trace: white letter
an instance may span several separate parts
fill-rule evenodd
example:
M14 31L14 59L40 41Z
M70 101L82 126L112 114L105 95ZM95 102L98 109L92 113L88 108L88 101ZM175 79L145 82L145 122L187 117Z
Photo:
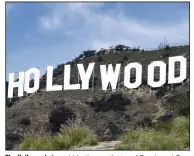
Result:
M40 71L39 69L35 68L32 68L28 69L25 73L25 78L24 91L28 93L32 93L36 92L39 88ZM34 87L32 88L29 87L30 80L30 76L33 72L34 76Z
M164 62L160 61L156 61L152 62L152 63L148 65L148 84L152 87L161 87L166 81L166 64ZM154 80L154 69L156 66L160 67L159 80L160 81L156 82Z
M116 68L114 73L113 69L112 64L109 64L108 69L108 73L106 70L106 65L100 65L101 75L102 86L102 90L107 90L107 87L110 81L112 89L116 89L118 78L120 71L121 64L116 64Z
M186 58L185 58L182 56L177 56L173 57L169 57L169 64L168 79L168 84L176 83L180 83L184 80L186 79L187 69L187 67ZM175 77L175 62L180 62L180 75L179 77Z
M46 91L55 91L62 90L62 85L52 85L53 79L53 66L48 66L47 69L47 80L46 87Z
M131 88L137 88L140 84L141 86L142 80L142 65L138 63L131 63L129 64L125 67L124 85L126 86L126 87L130 89ZM132 68L135 68L136 70L136 81L133 83L130 82L131 74L130 72Z
M18 97L22 97L23 96L23 92L24 80L24 72L19 72L19 81L18 82L14 82L14 73L10 73L9 76L8 92L8 98L12 98L13 96L13 88L18 87Z
M89 63L87 71L85 72L83 64L77 64L78 69L80 76L80 77L82 81L82 90L87 89L89 89L89 81L94 67L95 63Z
M75 90L80 89L80 84L72 84L71 86L70 81L70 65L65 65L64 69L65 67L64 80L64 90L69 90L67 89Z

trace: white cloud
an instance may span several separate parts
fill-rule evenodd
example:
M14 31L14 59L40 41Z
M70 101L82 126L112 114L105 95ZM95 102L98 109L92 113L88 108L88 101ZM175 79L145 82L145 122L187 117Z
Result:
M177 23L165 23L161 25L158 25L154 23L150 23L141 19L135 19L124 14L120 7L114 10L107 12L103 12L98 10L104 5L95 3L90 4L82 3L70 3L68 4L58 4L54 6L49 8L50 10L47 15L45 15L40 18L40 25L43 30L47 32L59 31L65 35L77 40L77 44L83 44L88 45L88 48L99 48L106 47L111 45L120 43L125 44L131 46L136 46L140 45L141 47L146 48L156 47L161 40L165 37L171 42L184 42L180 39L185 38L185 42L189 42L189 21L186 19L182 19Z
M15 50L18 51L9 56L9 62L7 66L7 72L26 70L28 68L38 66L44 71L47 65L57 65L57 64L72 60L74 57L79 55L83 50L92 49L108 48L110 46L117 44L124 44L130 46L140 46L143 48L154 48L166 37L169 42L189 42L189 24L188 17L179 20L179 22L164 23L161 25L140 19L136 19L131 16L126 16L121 6L110 9L105 12L100 9L104 7L104 3L68 3L70 4L65 3L61 4L57 3L53 3L50 5L46 4L48 11L39 18L39 26L41 34L37 37L29 38L32 36L30 30L27 36L31 46L27 45ZM10 4L6 7L8 12L16 7ZM54 39L53 44L50 44L52 35ZM35 40L41 44L35 44L34 40ZM47 42L47 38L49 35L49 42Z

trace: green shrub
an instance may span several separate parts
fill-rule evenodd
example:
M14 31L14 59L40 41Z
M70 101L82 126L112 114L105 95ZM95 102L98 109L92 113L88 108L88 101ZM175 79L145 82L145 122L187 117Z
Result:
M175 96L169 99L168 102L169 102L168 107L170 107L170 110L173 110L176 115L181 116L186 116L190 115L190 98L189 91L185 93L181 93L175 94Z
M18 147L19 150L66 150L72 147L73 146L93 145L95 145L99 142L98 141L96 137L91 131L86 128L66 127L59 135L55 136L37 136L29 138L25 138L21 144Z
M189 146L189 118L185 117L176 117L172 123L160 123L151 128L149 128L134 130L129 131L120 137L120 139L122 143L118 146L115 148L118 150L181 150Z
M75 128L68 127L66 128L65 128L61 134L62 137L70 137L71 139L72 144L74 145L78 144L76 145L96 145L98 142L95 135L88 129L86 128L79 128L73 127Z
M161 87L156 93L157 94L155 94L158 99L165 95L168 91L169 90L165 87Z
M179 117L175 118L172 124L172 132L176 134L183 135L184 135L185 132L189 132L190 122L189 118L187 117Z
M153 128L154 129L158 131L160 131L164 133L168 133L171 132L172 127L172 123L170 122L158 122L152 126Z

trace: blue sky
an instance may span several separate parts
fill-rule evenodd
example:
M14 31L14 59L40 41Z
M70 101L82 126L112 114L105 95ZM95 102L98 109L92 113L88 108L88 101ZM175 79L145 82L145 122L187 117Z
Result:
M43 75L48 65L56 66L57 65L71 60L85 50L92 49L108 48L109 46L117 44L124 44L130 46L139 46L143 48L154 48L166 37L169 43L174 44L189 43L189 3L7 3L6 8L6 75L11 72L25 71L29 68L34 67L39 67Z

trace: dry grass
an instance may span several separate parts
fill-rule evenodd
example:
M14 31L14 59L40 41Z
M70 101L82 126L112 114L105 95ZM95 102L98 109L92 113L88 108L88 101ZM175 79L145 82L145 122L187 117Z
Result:
M177 117L172 123L166 124L161 124L155 125L157 126L153 128L149 128L134 130L129 131L120 137L121 142L123 143L115 148L118 150L182 150L189 146L189 118L185 117Z
M84 126L80 127L80 125L74 124L70 122L69 125L70 126L63 126L60 133L58 135L54 136L40 134L38 135L34 135L34 134L30 137L26 137L23 141L16 149L17 150L65 150L69 149L74 146L93 145L94 145L98 144L98 140L94 133Z

